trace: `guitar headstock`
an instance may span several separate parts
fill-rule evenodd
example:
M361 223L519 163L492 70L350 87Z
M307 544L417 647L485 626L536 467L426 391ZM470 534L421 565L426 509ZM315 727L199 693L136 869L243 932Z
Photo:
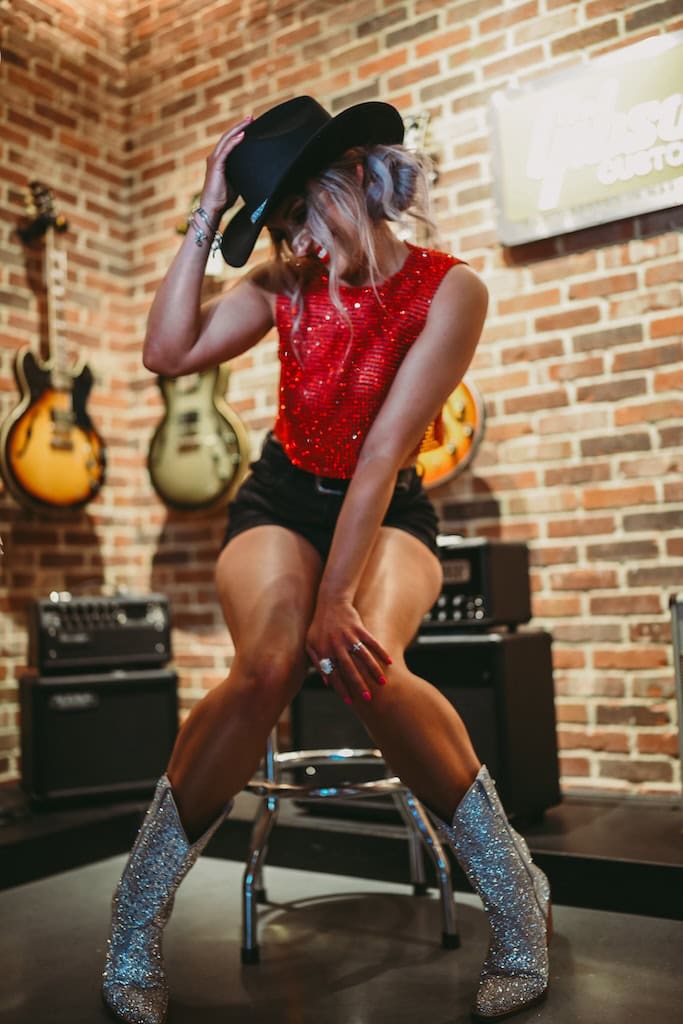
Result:
M48 186L38 181L31 181L25 192L24 199L27 215L26 221L16 230L24 243L30 244L51 229L60 232L66 231L68 227L65 217L56 210L52 191Z

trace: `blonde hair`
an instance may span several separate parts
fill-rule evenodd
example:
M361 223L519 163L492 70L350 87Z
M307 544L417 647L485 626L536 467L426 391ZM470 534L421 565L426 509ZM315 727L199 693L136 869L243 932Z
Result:
M306 283L320 271L322 264L314 256L291 261L292 247L300 233L307 232L315 244L328 252L326 267L330 300L348 323L349 317L340 300L341 268L352 266L364 267L368 284L376 290L380 277L373 225L384 220L406 227L411 216L433 234L434 225L428 211L428 169L425 159L399 146L376 145L348 150L340 159L307 183L302 197L305 204L305 217L295 224L295 236L288 241L281 232L271 230L276 259L288 261L292 273L287 275L286 291L290 298L294 316L293 335L299 325L303 311L303 293ZM340 215L334 222L334 232L330 226L330 204Z

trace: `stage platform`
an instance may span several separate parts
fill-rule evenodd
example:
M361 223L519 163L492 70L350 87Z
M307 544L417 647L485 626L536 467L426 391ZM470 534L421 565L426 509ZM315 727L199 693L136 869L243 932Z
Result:
M169 1024L412 1024L418 1019L438 1024L469 1024L469 1006L487 944L488 923L476 897L460 894L457 903L462 946L446 952L440 946L440 910L437 898L414 897L407 885L273 867L268 873L269 904L260 909L261 964L240 966L240 864L215 858L201 858L180 889L165 941L171 996ZM110 1019L99 1002L99 983L106 942L110 896L126 858L122 855L0 892L0 957L3 979L0 989L0 1021L4 1024L102 1024ZM555 906L548 1002L514 1018L521 1024L540 1021L549 1024L678 1024L683 996L680 955L683 924L662 919Z

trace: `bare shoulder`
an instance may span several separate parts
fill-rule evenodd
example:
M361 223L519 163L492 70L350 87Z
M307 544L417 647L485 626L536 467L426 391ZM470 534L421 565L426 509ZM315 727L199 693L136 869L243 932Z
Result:
M460 317L468 312L477 318L485 315L488 304L488 290L480 276L470 267L464 263L459 263L451 267L444 276L434 296L430 312L438 316L451 315L456 311Z

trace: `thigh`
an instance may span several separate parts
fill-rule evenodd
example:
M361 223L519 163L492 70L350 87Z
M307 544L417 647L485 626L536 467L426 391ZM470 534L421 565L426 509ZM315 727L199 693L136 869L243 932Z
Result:
M397 657L401 655L416 633L425 615L433 605L439 595L442 583L442 572L440 562L424 543L405 531L397 528L383 527L380 531L366 566L356 598L356 606L367 628Z
M264 525L244 531L231 540L221 552L216 567L216 584L225 620L237 651L246 646L257 650L260 644L284 644L291 650L303 649L307 630L311 620L322 569L322 561L319 554L303 537L283 527Z

